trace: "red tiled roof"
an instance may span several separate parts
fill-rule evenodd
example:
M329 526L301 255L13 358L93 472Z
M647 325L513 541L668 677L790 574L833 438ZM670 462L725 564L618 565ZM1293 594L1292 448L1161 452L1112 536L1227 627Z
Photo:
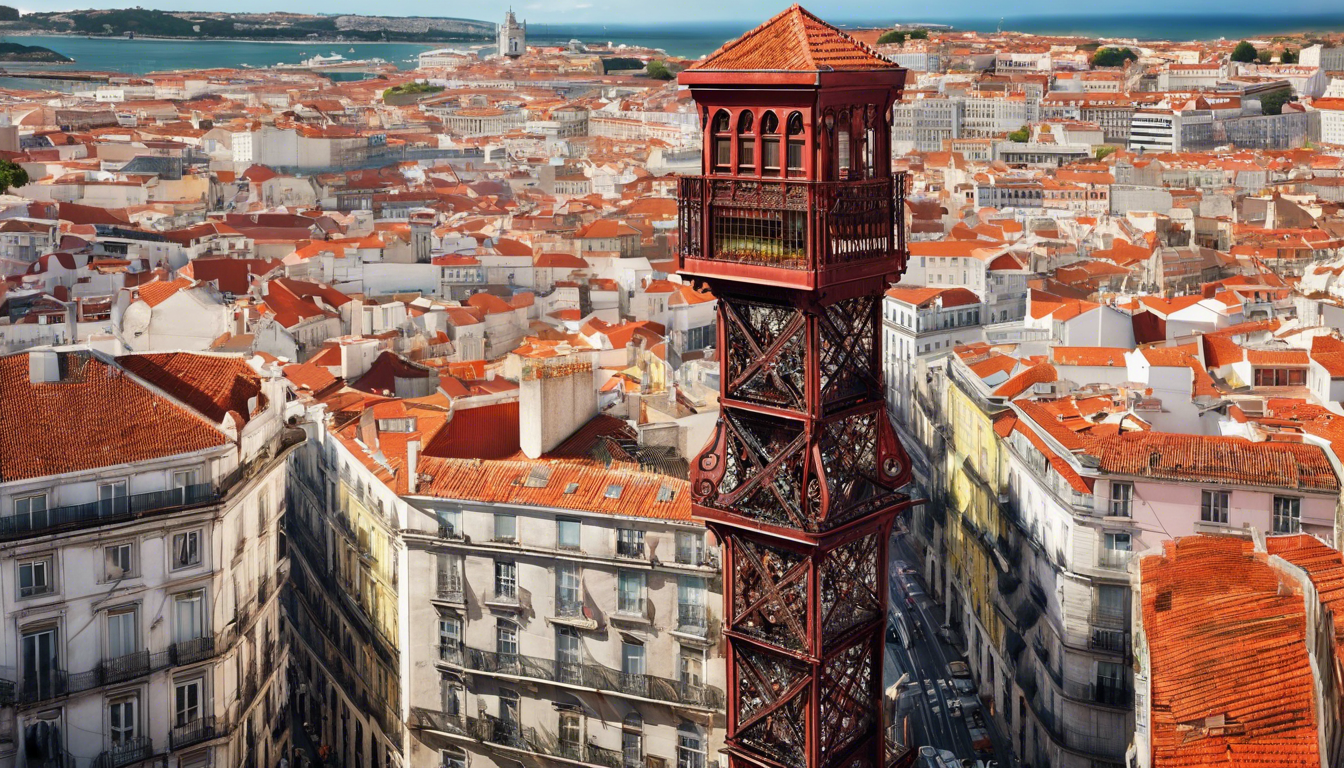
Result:
M515 456L519 450L519 403L514 401L463 409L454 409L450 419L424 448L423 452L426 457L492 460Z
M1313 673L1306 645L1306 615L1303 595L1242 538L1226 536L1192 536L1164 543L1164 555L1144 557L1141 562L1142 615L1151 672L1151 764L1156 768L1179 768L1219 765L1271 768L1320 764ZM1221 720L1223 728L1206 727Z
M122 356L116 359L121 366L216 422L222 422L231 411L243 419L237 426L242 427L255 412L265 407L266 399L261 392L260 377L243 357L181 352ZM254 408L249 408L249 403L255 397Z
M420 484L417 494L429 497L574 510L691 522L688 481L640 470L634 465L618 463L608 467L597 462L582 460L528 460L522 459L489 461L423 457L418 470L431 478ZM524 483L534 468L542 466L551 468L543 488ZM673 492L670 500L659 501L659 492L665 486ZM611 486L619 486L619 494L609 493ZM574 491L566 493L572 484Z
M373 394L394 393L396 389L395 379L426 378L436 375L432 370L416 363L411 362L390 351L382 351L364 374L350 385L354 389Z
M811 72L837 70L873 70L896 69L896 65L878 55L871 49L813 15L795 4L739 38L726 44L704 59L693 64L689 69L730 71L753 70Z
M1026 391L1036 384L1056 381L1058 377L1056 368L1048 363L1044 363L1025 369L998 387L992 394L997 397L1014 398Z
M1239 437L1179 434L1145 431L1101 437L1084 437L1087 452L1098 457L1100 471L1109 473L1166 479L1336 492L1340 489L1339 481L1324 450L1320 446L1297 443L1255 442Z
M1267 552L1272 555L1277 555L1306 571L1317 591L1319 600L1334 616L1336 666L1338 673L1344 673L1344 555L1307 534L1266 537Z
M1100 347L1080 347L1052 347L1050 351L1051 358L1056 365L1104 367L1122 367L1126 365L1124 354L1127 350L1122 348Z
M61 382L33 385L30 380L29 352L0 357L0 458L0 481L9 482L143 461L227 445L227 437L199 414L155 393L135 378L89 353L73 352L59 353Z
M192 285L192 281L184 278L180 278L170 281L156 281L142 285L139 289L139 298L151 307L154 307L162 303L182 289Z

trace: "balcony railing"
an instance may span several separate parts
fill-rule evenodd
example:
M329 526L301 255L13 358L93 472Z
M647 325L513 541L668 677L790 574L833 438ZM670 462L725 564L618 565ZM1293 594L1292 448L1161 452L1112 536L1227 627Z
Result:
M904 173L890 179L832 182L693 176L680 178L678 195L681 208L680 235L684 258L795 270L817 270L841 264L893 258L904 252Z
M128 765L145 760L153 755L153 749L152 740L148 737L137 737L125 741L112 747L98 755L93 764L93 768L121 768Z
M678 627L682 629L689 629L701 634L705 631L708 625L708 614L706 606L702 604L678 603Z
M1130 561L1134 555L1134 552L1126 550L1102 549L1098 551L1098 567L1111 570L1123 571L1127 570Z
M52 507L40 512L0 516L0 538L5 538L43 533L69 526L111 522L147 514L217 501L222 495L213 484L196 484L184 487L138 494L74 505Z
M464 588L461 573L456 571L446 571L437 573L437 594L438 598L452 602L460 603L464 602Z
M31 704L49 700L68 694L68 676L65 670L52 669L44 672L33 674L25 674L20 687L18 699L20 704Z
M475 739L484 743L498 745L506 748L559 758L604 768L627 768L622 752L589 743L561 740L541 734L536 728L522 725L492 716L470 717L417 708L412 708L410 726L414 729L429 729Z
M582 600L559 597L557 597L555 604L556 617L561 618L580 618L584 617L584 606Z
M717 552L706 547L676 547L676 563L698 566L717 566L718 562Z
M644 543L641 541L617 541L616 556L628 558L642 558L644 555Z
M1130 652L1130 640L1129 633L1123 630L1103 629L1092 629L1089 641L1089 648L1096 650L1126 655Z
M213 656L215 652L215 637L211 635L177 642L170 645L170 652L175 663L181 665L191 664Z
M721 690L712 686L688 683L646 674L627 673L589 662L565 662L513 653L502 653L464 647L460 649L449 649L447 662L475 671L554 682L631 695L700 708L718 710L724 708L724 696ZM441 646L441 659L445 652Z
M217 735L216 728L216 721L214 715L205 717L199 717L189 722L173 727L170 732L170 745L173 750L180 749L212 739Z

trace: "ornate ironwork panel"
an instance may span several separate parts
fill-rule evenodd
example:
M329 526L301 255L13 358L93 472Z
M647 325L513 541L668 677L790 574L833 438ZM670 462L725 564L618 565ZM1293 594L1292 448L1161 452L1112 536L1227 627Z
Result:
M806 377L807 355L806 324L804 314L795 308L745 301L723 300L720 304L720 320L724 325L726 336L724 394L732 399L802 412L806 410Z
M885 615L886 604L877 593L880 544L877 533L855 539L827 553L821 563L819 570L823 647L828 646L835 639L841 637L854 628L874 621Z
M853 414L846 418L824 423L819 448L828 494L827 525L832 526L844 522L863 511L862 503L885 493L886 489L878 484L878 453L880 420L887 418L882 411L875 409Z
M732 571L734 580L731 627L736 631L777 647L795 651L807 651L810 646L807 625L809 605L808 585L810 561L806 556L786 549L774 547L742 537L734 537Z
M878 356L880 324L880 298L871 296L860 296L828 306L819 317L819 367L822 404L829 412L841 409L866 399L881 399L881 375Z
M723 453L723 474L717 485L716 497L707 503L730 509L737 514L781 527L804 529L812 522L804 512L800 495L803 479L807 438L801 422L724 408L722 417L724 426Z
M869 735L877 729L877 712L874 706L874 680L880 680L880 670L876 667L881 660L872 653L872 639L865 636L854 644L828 658L822 667L819 685L821 694L820 713L820 750L823 764L852 743Z
M809 692L806 686L781 704L760 714L753 720L742 719L743 723L736 735L737 742L765 755L790 768L803 768L807 765L806 752L806 729Z

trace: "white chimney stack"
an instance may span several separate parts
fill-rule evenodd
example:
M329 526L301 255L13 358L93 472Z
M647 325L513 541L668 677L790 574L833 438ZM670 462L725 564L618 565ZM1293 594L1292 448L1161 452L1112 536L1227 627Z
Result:
M36 384L57 383L60 379L60 365L58 353L53 349L41 349L29 351L30 375L30 383Z

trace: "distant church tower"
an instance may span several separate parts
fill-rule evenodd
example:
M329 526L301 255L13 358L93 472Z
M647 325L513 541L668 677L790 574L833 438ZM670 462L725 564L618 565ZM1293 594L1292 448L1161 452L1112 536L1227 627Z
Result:
M521 25L516 20L514 12L510 9L507 13L504 23L498 29L498 46L500 55L517 58L525 54L526 44L526 24L525 20Z

